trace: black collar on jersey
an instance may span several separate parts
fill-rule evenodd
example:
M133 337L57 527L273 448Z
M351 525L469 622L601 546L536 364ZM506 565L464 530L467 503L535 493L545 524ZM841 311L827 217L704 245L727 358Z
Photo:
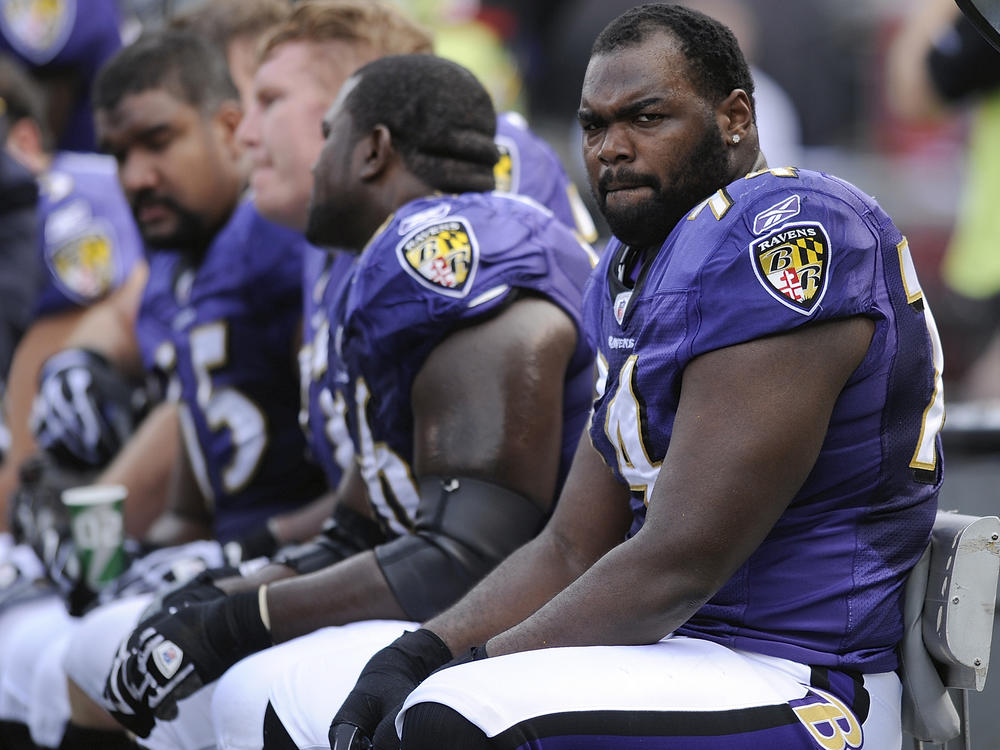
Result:
M609 297L613 304L618 295L625 292L632 291L632 296L628 302L621 320L622 327L624 327L631 314L633 307L633 302L638 296L644 284L649 268L656 257L656 253L648 254L643 250L635 249L627 245L622 245L609 265L608 272L608 285ZM641 264L639 273L634 284L630 283L629 278L637 264Z

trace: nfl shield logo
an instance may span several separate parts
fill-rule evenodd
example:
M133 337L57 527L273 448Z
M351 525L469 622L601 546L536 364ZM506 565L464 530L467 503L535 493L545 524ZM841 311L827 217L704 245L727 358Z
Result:
M155 664L165 679L171 678L178 670L182 663L184 652L171 641L166 640L156 647L153 653L153 659Z
M629 301L632 295L632 291L627 291L618 294L614 302L613 311L614 309L614 315L619 325L622 325L623 318L628 306Z

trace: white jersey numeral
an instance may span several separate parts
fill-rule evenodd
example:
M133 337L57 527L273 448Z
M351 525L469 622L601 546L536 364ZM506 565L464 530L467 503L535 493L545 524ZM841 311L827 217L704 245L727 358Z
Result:
M606 436L616 451L619 471L628 483L632 491L641 494L647 504L660 469L661 461L651 459L646 448L647 440L644 429L646 419L645 408L635 391L637 355L632 355L624 363L618 376L618 388L607 409L605 427Z
M934 390L932 396L923 413L919 438L909 466L921 470L935 470L937 463L936 437L943 427L945 416L943 384L943 369L944 365L941 341L931 309L923 293L912 259L907 240L903 238L897 245L901 275L908 303L915 306L920 302L931 343L934 372Z
M214 322L194 328L190 333L191 364L196 380L197 402L211 431L228 429L232 445L232 457L221 473L223 489L228 493L239 492L252 480L268 444L266 420L260 408L251 400L233 387L215 388L210 372L227 364L227 325L223 322ZM186 447L197 480L207 500L215 500L208 475L205 457L188 408L182 410L182 424Z
M376 442L367 420L367 406L372 394L363 378L358 378L355 394L356 401L358 428L358 458L360 471L368 491L370 501L376 511L398 533L405 533L411 530L419 496L409 465L384 442Z

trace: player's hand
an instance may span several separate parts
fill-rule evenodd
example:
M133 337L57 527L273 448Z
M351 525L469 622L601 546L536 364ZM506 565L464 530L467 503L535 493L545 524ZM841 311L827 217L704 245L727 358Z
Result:
M376 653L367 663L356 684L333 719L329 734L332 750L361 750L372 745L367 738L376 740L375 748L399 747L393 724L396 712L409 693L424 679L439 667L453 659L450 650L438 636L425 628L405 633L388 646ZM392 734L387 743L383 739L390 730Z
M39 378L39 390L32 407L31 426L38 445L69 466L96 468L104 466L118 451L126 437L130 434L138 405L132 402L137 393L102 355L85 349L66 349L52 356L44 363Z
M164 587L154 595L153 599L139 617L137 629L173 609L180 610L190 605L217 600L226 596L225 592L214 584L215 580L237 574L233 568L224 568L226 576L213 577L216 571L203 571L189 580Z
M104 697L113 716L122 724L140 737L148 737L156 719L171 720L177 716L177 702L220 677L233 664L248 655L272 645L271 637L260 616L257 590L205 601L188 603L180 608L172 607L138 627L118 649L105 685Z

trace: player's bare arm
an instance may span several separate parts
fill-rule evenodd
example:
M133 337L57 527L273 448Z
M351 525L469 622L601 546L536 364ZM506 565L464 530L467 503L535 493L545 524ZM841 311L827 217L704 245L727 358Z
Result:
M561 423L562 381L542 374L562 371L568 363L576 341L576 330L567 316L551 303L536 299L521 299L495 318L452 334L432 352L416 380L412 394L417 444L414 453L414 470L418 478L427 475L471 477L502 486L535 502L543 512L547 510L556 480ZM277 643L324 626L375 618L407 618L385 579L373 553L363 553L323 571L268 586L268 609L272 613L271 635Z
M152 525L147 535L146 542L156 546L168 546L181 544L192 540L211 537L211 516L207 501L196 480L187 449L181 436L177 432L175 442L177 459L174 464L169 480L165 512Z
M796 331L710 352L692 361L685 372L673 436L651 498L645 525L633 538L615 548L555 598L522 623L490 640L486 649L493 655L553 646L653 643L680 626L717 591L761 542L810 471L817 456L838 394L867 351L873 327L869 320L857 318L804 327ZM795 419L777 419L791 402L795 404Z
M581 438L568 476L552 517L542 532L503 562L485 579L450 609L426 623L426 627L442 638L455 655L519 623L571 583L597 560L624 539L632 519L628 506L628 490L615 478L591 443L586 432Z
M135 335L135 325L148 274L148 267L144 264L138 264L124 284L100 304L89 309L67 341L67 346L86 348L99 352L126 374L137 374L143 371L138 345Z
M180 452L177 405L171 402L164 402L155 407L143 420L134 433L97 480L106 484L122 484L129 489L124 508L124 518L126 533L135 538L144 538L156 520L165 511L171 475Z

